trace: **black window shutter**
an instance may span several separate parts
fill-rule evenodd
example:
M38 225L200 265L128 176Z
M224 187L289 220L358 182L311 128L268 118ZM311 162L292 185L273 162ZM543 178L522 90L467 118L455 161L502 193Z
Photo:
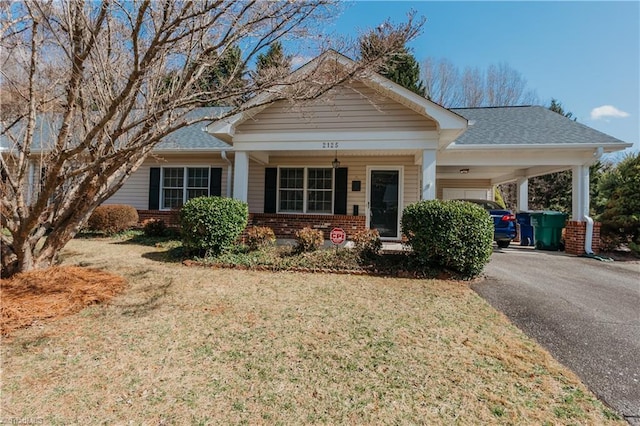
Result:
M152 167L150 171L149 196L148 205L149 210L159 210L160 200L160 182L161 172L160 168Z
M264 213L276 213L277 209L277 168L265 168L265 176L264 199Z
M335 171L335 180L334 203L334 214L339 215L347 215L347 184L348 168L337 168Z
M222 192L222 168L210 168L210 179L209 196L221 196Z

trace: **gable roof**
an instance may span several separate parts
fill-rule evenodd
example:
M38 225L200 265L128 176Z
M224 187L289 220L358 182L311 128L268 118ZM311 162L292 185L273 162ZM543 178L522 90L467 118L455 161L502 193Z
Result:
M507 107L456 108L452 110L465 117L469 120L469 126L466 132L456 139L450 148L487 148L496 147L515 148L519 146L533 147L542 145L558 147L571 146L597 147L602 146L605 151L613 151L626 148L632 145L563 116L542 106L512 106Z
M428 119L436 122L441 139L447 144L467 129L467 120L456 112L445 108L399 85L377 73L370 71L356 79L380 93L400 103ZM269 101L276 99L278 90L286 90L286 85L271 91L258 94L244 105L244 110L227 118L211 123L207 128L208 132L223 140L231 143L237 126L248 119L269 106ZM315 58L291 74L292 77L305 76L324 61L330 60L347 68L356 65L355 61L333 50L329 50Z

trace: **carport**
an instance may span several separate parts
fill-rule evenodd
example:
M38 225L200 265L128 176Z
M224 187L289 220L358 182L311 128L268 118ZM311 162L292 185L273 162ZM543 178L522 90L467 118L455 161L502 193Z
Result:
M540 106L520 106L516 107L492 107L452 109L458 114L466 118L469 125L465 133L438 154L437 164L438 190L440 197L450 188L457 188L458 194L485 189L490 186L511 182L517 182L517 209L521 211L528 210L528 178L566 170L572 170L572 214L567 226L566 252L573 254L583 254L592 236L589 213L589 168L604 154L622 150L632 145L598 131Z

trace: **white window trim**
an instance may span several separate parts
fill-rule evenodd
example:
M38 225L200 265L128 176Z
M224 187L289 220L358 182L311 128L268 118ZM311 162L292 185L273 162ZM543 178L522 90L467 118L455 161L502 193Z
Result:
M287 165L285 166L278 166L277 181L276 212L279 214L294 214L317 215L333 215L335 210L335 169L330 167L314 166ZM308 212L308 169L312 169L331 169L331 212ZM280 209L280 169L303 169L303 211L289 211Z
M188 169L197 169L195 168L207 169L208 177L206 190L208 195L210 195L211 177L211 166L205 165L191 165L187 166L181 165L161 166L160 187L160 211L169 211L176 208L165 207L165 200L164 193L165 189L179 189L174 187L165 188L164 183L165 169L183 169L183 187L182 185L183 206L186 202L187 193L189 188L187 187L188 179Z

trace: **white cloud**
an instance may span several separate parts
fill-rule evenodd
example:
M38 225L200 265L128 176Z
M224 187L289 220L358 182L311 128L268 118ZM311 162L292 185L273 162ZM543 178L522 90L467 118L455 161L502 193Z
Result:
M597 107L592 110L590 115L592 120L596 120L609 118L613 117L614 118L624 118L630 115L626 112L622 111L611 105L602 105L604 106Z

